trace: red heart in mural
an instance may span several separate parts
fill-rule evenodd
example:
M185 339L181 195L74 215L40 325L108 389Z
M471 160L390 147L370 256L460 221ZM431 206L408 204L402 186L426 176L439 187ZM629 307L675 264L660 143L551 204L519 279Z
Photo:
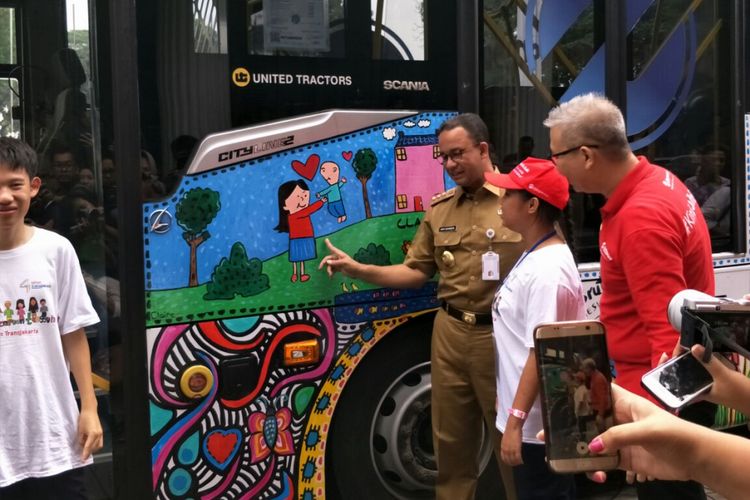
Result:
M342 152L342 157L347 161L351 160L352 156L352 152L350 151L346 151Z
M292 160L292 166L293 170L301 176L309 180L312 180L316 173L320 162L320 157L316 154L311 154L307 159L304 164L297 160Z
M218 466L225 467L227 463L232 457L237 450L240 437L240 433L235 430L226 430L228 431L217 430L207 435L205 443L206 449Z

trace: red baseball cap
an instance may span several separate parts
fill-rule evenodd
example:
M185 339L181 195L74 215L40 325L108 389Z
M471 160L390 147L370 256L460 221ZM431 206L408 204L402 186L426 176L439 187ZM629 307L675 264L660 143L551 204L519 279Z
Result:
M485 180L494 186L514 190L524 190L562 210L566 205L569 199L569 184L566 178L558 172L552 161L532 157L528 157L520 163L508 174L489 172L485 173Z

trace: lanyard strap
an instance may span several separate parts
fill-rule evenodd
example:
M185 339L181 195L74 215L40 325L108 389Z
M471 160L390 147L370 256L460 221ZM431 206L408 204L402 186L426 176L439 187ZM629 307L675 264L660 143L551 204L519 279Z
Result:
M514 265L512 269L508 273L503 281L503 286L516 268L521 264L523 260L541 244L555 235L556 235L556 231L554 229L543 236L526 251L522 255Z

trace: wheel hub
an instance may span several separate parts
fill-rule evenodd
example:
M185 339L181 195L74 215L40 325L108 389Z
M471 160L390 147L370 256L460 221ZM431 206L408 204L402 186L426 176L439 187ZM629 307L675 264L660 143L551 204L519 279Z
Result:
M411 367L396 378L394 383L386 390L378 405L371 424L372 457L374 468L383 486L397 499L434 498L434 488L437 475L437 471L432 440L431 415L431 385L430 362ZM480 453L480 471L484 470L492 452L492 446L483 425L482 447Z

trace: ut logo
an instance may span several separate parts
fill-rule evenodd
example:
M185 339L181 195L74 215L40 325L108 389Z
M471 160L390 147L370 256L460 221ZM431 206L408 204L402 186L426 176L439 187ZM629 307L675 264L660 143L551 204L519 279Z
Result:
M247 86L250 82L250 74L246 68L242 67L238 67L233 71L232 76L232 80L235 85L239 87L243 87Z
M630 76L626 83L627 96L626 127L632 149L640 149L655 141L670 128L688 100L696 67L698 37L694 11L686 9L685 15L672 26L668 26L669 36L654 49L631 67L625 68ZM542 79L542 64L557 61L556 51L569 56L570 76L562 79L561 85L565 89L558 102L565 102L578 95L588 92L605 92L605 45L593 46L590 54L575 56L575 52L565 40L571 30L581 28L581 23L593 23L592 9L597 9L597 3L592 0L558 1L528 0L525 16L519 12L516 29L523 58L532 77ZM627 36L638 30L643 31L643 23L649 23L649 12L659 3L655 0L627 1L624 24L632 31Z

